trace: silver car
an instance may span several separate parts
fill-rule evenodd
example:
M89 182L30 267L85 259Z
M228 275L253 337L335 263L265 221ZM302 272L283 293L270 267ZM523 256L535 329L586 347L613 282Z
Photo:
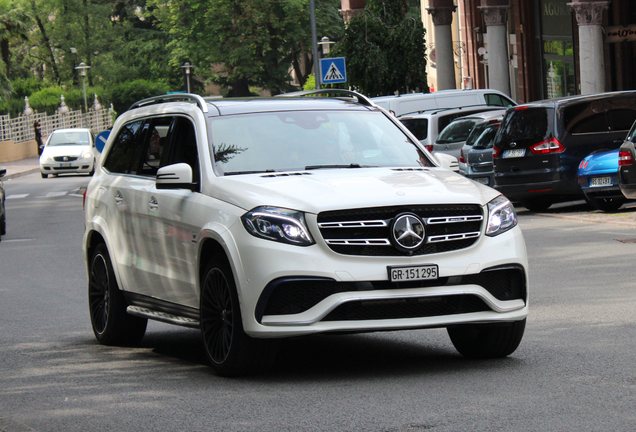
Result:
M471 144L467 150L462 149L462 157L465 161L465 170L463 174L467 177L473 180L486 185L492 186L494 182L493 151L493 142L501 123L502 118L501 117L482 122L474 128L473 132L469 138Z

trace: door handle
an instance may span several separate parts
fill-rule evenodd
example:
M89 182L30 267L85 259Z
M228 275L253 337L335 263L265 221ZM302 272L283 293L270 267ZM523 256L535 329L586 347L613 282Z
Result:
M117 191L115 197L114 196L115 202L115 204L118 211L122 212L127 210L127 204L126 204L122 195L120 191Z
M157 200L153 195L150 199L149 203L149 207L150 211L156 211L158 208L158 202Z

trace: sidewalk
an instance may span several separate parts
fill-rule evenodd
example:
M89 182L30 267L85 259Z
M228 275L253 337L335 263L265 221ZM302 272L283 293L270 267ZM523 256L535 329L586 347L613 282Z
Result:
M1 180L8 180L14 178L20 177L26 175L39 172L39 158L34 157L11 162L0 162L0 168L6 168L6 175Z

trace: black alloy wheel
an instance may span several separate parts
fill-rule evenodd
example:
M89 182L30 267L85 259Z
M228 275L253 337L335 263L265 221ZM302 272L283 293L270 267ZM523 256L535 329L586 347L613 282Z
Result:
M616 211L626 202L626 198L594 198L590 197L589 201L592 206L597 209L606 212L612 212Z
M233 303L228 282L221 270L217 268L213 268L208 273L205 279L201 302L201 313L205 317L202 321L203 336L208 350L210 359L215 363L222 364L227 358L230 352L234 332L233 313Z
M89 309L93 331L98 341L106 345L126 345L137 344L144 336L148 320L130 315L126 311L127 305L123 295L118 286L108 251L103 243L95 248L90 262L89 283L88 291L89 297Z

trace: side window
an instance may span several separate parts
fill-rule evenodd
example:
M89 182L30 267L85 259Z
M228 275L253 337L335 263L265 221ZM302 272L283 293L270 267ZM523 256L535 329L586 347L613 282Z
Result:
M573 134L608 132L609 128L607 121L605 108L601 102L585 102L569 107L564 110L563 117L564 124L566 131Z
M168 146L168 141L169 133L174 126L174 117L163 117L150 120L146 136L147 142L143 156L142 164L139 173L141 175L154 177L161 166L167 165L167 163L162 163L162 158L164 158L165 150Z
M413 133L418 140L423 140L427 138L428 134L428 119L406 119L401 121L407 129L412 133Z
M171 131L170 143L171 147L169 152L166 152L167 156L160 166L169 165L179 163L186 163L192 167L193 177L193 183L200 183L200 172L198 151L197 146L195 129L193 123L189 120L183 117L176 117L175 124Z
M104 166L110 173L117 173L126 174L130 172L130 168L133 164L133 161L141 148L139 139L141 128L143 121L135 121L123 126L120 131L108 153Z
M486 94L484 95L486 103L486 104L490 106L505 106L500 95L494 94Z

